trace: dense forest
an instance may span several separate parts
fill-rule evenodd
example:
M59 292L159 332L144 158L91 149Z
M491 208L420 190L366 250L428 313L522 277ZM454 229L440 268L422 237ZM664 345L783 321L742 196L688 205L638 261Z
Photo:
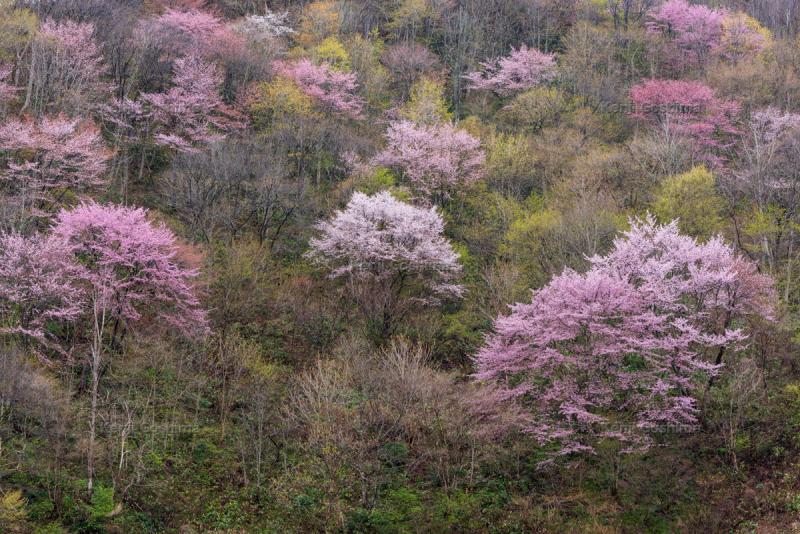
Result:
M131 533L694 532L759 533L800 532L800 4L792 0L273 0L0 0L0 533Z

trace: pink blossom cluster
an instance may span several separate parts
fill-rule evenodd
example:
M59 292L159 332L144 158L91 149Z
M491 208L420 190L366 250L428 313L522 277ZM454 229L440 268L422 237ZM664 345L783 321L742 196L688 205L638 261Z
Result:
M626 453L646 449L650 433L665 428L691 427L697 423L696 395L707 379L720 371L723 351L739 348L747 337L734 323L753 316L772 318L774 297L771 278L759 273L755 264L737 254L718 237L703 244L679 234L676 222L661 226L649 218L632 222L631 229L616 240L609 255L593 257L585 275L567 269L534 294L530 303L514 304L510 315L498 317L483 349L476 355L476 378L493 384L495 400L528 407L530 415L525 428L543 444L556 444L554 457L580 452L593 452L596 440L611 439L623 441Z
M120 321L123 326L129 326L147 317L169 326L182 335L191 336L206 333L208 323L191 284L198 272L184 266L178 256L179 249L172 231L163 226L150 223L146 210L87 202L71 210L61 210L49 234L24 237L18 234L0 235L0 313L16 324L5 331L23 334L52 347L55 343L47 328L54 324L71 324L88 319L101 308L109 321Z
M85 191L104 184L107 164L112 154L105 146L98 128L94 123L59 117L44 117L38 121L13 118L0 125L0 182L18 197L18 202L54 202L53 196L58 190L62 196L65 190Z
M88 22L76 22L68 19L57 22L51 19L42 23L39 32L38 37L55 45L61 54L52 59L57 62L64 62L63 68L70 70L64 74L70 77L78 77L85 80L96 82L105 71L101 51L94 38L95 28L93 24Z
M100 48L94 37L95 27L91 22L77 22L67 19L59 21L47 20L43 22L32 44L31 61L28 73L28 88L23 110L31 109L37 115L47 110L56 110L64 112L75 113L83 111L89 101L103 99L108 93L110 85L102 80L107 71Z
M754 28L752 20L742 13L727 14L723 21L723 31L718 50L720 56L731 61L736 61L749 56L754 56L766 49L768 42L767 34L761 33Z
M768 107L764 109L755 111L751 114L750 121L750 129L754 136L762 143L766 144L776 142L786 135L795 132L800 131L800 114L790 112L786 112L774 107Z
M222 76L216 66L195 55L189 55L175 61L173 85L166 93L149 93L141 95L141 100L151 108L157 131L156 140L159 144L171 147L179 151L187 152L195 150L197 145L207 144L224 138L226 133L239 129L242 125L236 113L225 104L220 95Z
M742 13L731 14L723 10L713 9L701 4L691 4L684 0L668 0L651 13L647 26L649 34L664 38L659 50L666 67L675 73L701 66L712 54L731 60L737 60L747 55L753 55L763 50L767 43L766 38L750 25Z
M154 310L157 317L185 335L205 332L206 326L205 315L189 281L199 273L180 264L177 257L179 249L175 236L166 226L150 223L145 209L87 202L71 210L62 210L57 217L51 234L64 245L78 261L89 259L84 277L91 290L100 296L109 308L111 317L132 323L141 320L144 309Z
M664 52L668 57L668 61L674 66L695 67L701 64L718 44L722 34L722 27L723 13L703 5L693 5L684 0L669 0L651 13L647 28L651 34L664 36L667 40Z
M326 63L316 65L308 59L300 59L295 61L277 61L273 63L273 67L278 74L294 81L303 92L315 100L326 111L354 119L360 119L365 102L357 93L358 86L356 74L348 72L339 72Z
M370 196L356 191L344 210L337 212L331 220L320 223L317 227L320 235L311 240L308 257L317 263L328 267L331 278L348 277L358 283L368 281L389 281L401 273L403 278L415 281L423 286L426 294L416 298L422 303L436 303L440 297L456 297L462 295L463 287L455 282L461 271L458 256L443 235L444 223L435 208L419 208L395 199L389 192L383 192Z
M291 35L297 33L290 25L288 20L289 16L289 12L277 13L268 10L264 15L248 15L233 26L234 31L254 42L265 44L271 42L272 39Z
M86 296L83 290L76 282L83 271L72 259L66 246L54 237L36 235L29 237L14 233L0 235L0 314L7 318L14 317L14 322L2 329L3 333L17 334L29 337L49 348L59 348L48 333L48 325L52 323L70 323L76 321L86 306Z
M734 172L725 176L727 186L732 191L740 193L753 200L760 206L794 206L796 202L797 181L794 177L796 144L800 129L800 114L783 111L775 107L768 107L751 113L742 145L740 165Z
M691 140L695 159L706 163L713 167L720 167L725 161L719 152L731 146L740 133L736 123L740 110L739 103L723 100L716 96L713 89L698 81L668 80L647 80L631 88L630 96L634 106L632 117L650 126L668 130Z
M449 198L453 192L468 187L482 178L485 155L478 140L465 131L460 130L449 124L424 125L402 120L391 124L386 132L387 142L386 148L375 156L372 162L400 170L416 191L429 199L437 197Z
M535 49L522 46L521 48L512 50L509 56L498 58L481 63L482 72L472 72L464 76L468 83L468 88L474 90L488 90L493 91L502 96L515 92L525 90L553 80L556 75L555 55L541 52Z
M234 34L224 23L221 19L206 11L198 9L179 9L167 8L164 13L154 18L144 21L137 29L141 39L162 46L171 55L179 56L189 54L208 56L219 51L235 40Z

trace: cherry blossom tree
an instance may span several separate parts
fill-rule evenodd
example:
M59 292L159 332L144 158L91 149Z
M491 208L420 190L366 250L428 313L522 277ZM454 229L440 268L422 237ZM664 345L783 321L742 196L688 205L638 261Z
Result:
M85 192L105 184L106 165L112 154L104 145L98 128L93 123L59 117L44 117L38 121L11 119L0 126L0 181L10 197L11 206L18 216L34 215L39 216L46 215L61 203L68 192Z
M757 251L765 265L774 269L781 259L787 259L791 268L792 257L800 197L800 175L797 168L797 159L800 154L800 114L784 111L771 107L752 112L743 132L743 138L738 152L739 156L737 168L722 177L723 189L732 202L751 207L763 221L770 221L771 229L754 236L753 251Z
M729 61L738 61L744 58L753 57L764 50L771 43L771 34L758 21L741 12L731 12L715 9L699 4L690 4L685 0L669 0L653 11L647 24L648 34L659 39L656 45L660 61L667 71L673 74L680 74L687 70L703 66L710 57L720 57Z
M279 61L273 62L273 67L278 74L294 81L303 92L314 99L325 111L334 113L341 116L356 119L361 118L364 105L364 101L357 93L357 76L353 73L336 71L326 63L316 65L306 58L291 62Z
M16 233L0 234L0 312L6 325L1 333L21 335L63 355L67 355L69 351L60 345L48 328L52 323L74 323L85 309L84 289L74 282L83 276L83 269L74 262L69 250L58 239L36 235L28 237Z
M711 88L701 82L676 80L647 80L631 88L630 97L634 106L632 117L651 127L685 137L692 142L694 158L714 168L722 166L725 160L723 152L733 144L740 134L737 123L740 108L737 102L719 99Z
M524 429L553 451L548 463L560 456L594 451L598 440L616 440L624 444L623 452L642 451L650 445L652 432L684 431L698 422L697 397L721 369L726 350L736 350L746 341L746 332L731 325L744 325L749 317L772 317L773 292L771 278L759 273L755 264L738 255L718 237L701 244L678 232L676 221L660 227L650 218L632 222L631 229L616 240L608 256L591 258L587 274L566 270L533 295L531 302L513 305L510 315L498 317L483 349L476 355L476 378L495 386L495 400L527 406L531 416Z
M139 322L148 317L157 317L160 323L186 336L204 333L206 328L205 314L200 308L190 282L198 272L181 266L178 256L179 246L173 233L164 226L151 223L146 210L112 205L106 206L88 201L71 210L63 210L58 214L51 234L66 244L78 261L86 264L86 281L89 285L91 297L102 309L109 321L121 321L120 328Z
M207 11L193 8L183 9L167 8L162 14L142 22L137 29L137 35L148 45L164 51L167 56L174 58L189 54L208 56L217 52L220 44L229 40L231 32L222 20Z
M248 15L233 25L233 30L243 36L257 43L263 44L267 44L271 43L273 39L292 35L297 32L288 23L289 12L277 13L268 10L264 15Z
M49 20L43 23L38 34L34 40L32 46L26 93L22 110L29 110L38 115L46 111L61 111L71 114L81 113L95 100L102 99L110 90L110 86L101 79L106 70L99 47L94 38L95 28L91 23L82 23L66 20L57 22Z
M749 57L753 57L765 50L771 44L771 33L756 20L741 12L725 14L722 21L722 30L717 52L722 58L731 61L737 61Z
M320 235L312 239L307 257L330 271L329 277L346 279L351 293L377 333L378 340L384 340L393 331L397 319L415 306L437 305L442 298L456 298L462 295L463 287L455 283L461 271L457 255L443 235L444 223L435 208L418 208L397 200L388 191L369 196L356 191L345 209L336 213L331 220L320 223L317 227Z
M502 96L531 88L554 79L556 75L556 65L554 55L541 52L535 49L522 46L521 48L512 50L509 56L495 59L481 63L482 71L469 73L465 77L468 83L468 89L477 90L490 90Z
M170 75L176 68L175 61L190 56L200 58L207 62L215 62L224 70L226 98L230 101L234 99L240 85L248 82L251 70L262 71L268 65L268 61L262 66L254 60L258 53L266 53L265 47L261 46L259 51L251 50L256 43L247 41L246 37L236 32L234 27L212 13L189 4L169 7L160 15L140 21L134 32L137 43L137 65L138 75L143 81L143 90L147 92L160 92L170 84Z
M440 201L451 197L452 193L465 188L482 178L485 155L478 140L465 131L457 129L449 124L421 125L408 121L399 121L390 125L386 133L387 147L372 160L378 164L398 169L409 181L414 189L425 198Z
M767 108L755 111L751 115L749 129L755 144L763 145L773 143L800 129L800 113L785 112L775 107L767 107Z
M225 138L225 133L238 129L241 125L235 112L224 103L219 92L223 79L217 67L193 54L175 61L173 85L166 93L146 93L140 97L153 111L155 137L156 143L186 152L195 150L198 145L204 145Z
M722 35L723 13L703 5L693 5L684 0L669 0L650 12L650 18L647 24L648 31L652 36L661 38L659 49L661 60L667 70L674 73L678 73L703 65L719 44Z
M61 210L49 234L26 237L14 233L0 235L0 312L9 326L3 329L3 333L20 334L53 348L55 344L46 328L53 323L65 325L76 324L78 332L88 331L92 380L87 463L89 493L93 488L96 423L100 372L105 351L117 346L122 336L136 325L146 323L151 328L160 327L186 337L202 336L208 332L207 318L191 285L198 271L187 266L180 256L181 250L172 232L164 226L150 223L146 210L87 202L71 210Z
M774 298L771 278L760 273L757 264L738 254L718 236L703 243L679 233L677 221L663 225L657 225L649 214L645 219L631 221L631 229L615 240L613 250L604 257L596 256L590 259L592 268L605 270L632 281L641 293L651 293L650 299L665 299L664 307L669 302L676 303L677 309L694 314L692 318L693 324L701 326L701 331L726 336L733 318L756 317L772 318ZM687 297L696 307L692 310L683 308ZM712 332L721 323L722 332Z
M103 356L109 345L114 346L118 338L133 326L146 320L151 327L158 324L183 336L192 337L204 335L208 329L206 316L190 282L198 272L183 265L178 258L179 248L174 235L168 228L149 222L146 210L112 205L107 207L90 201L70 211L60 211L51 234L70 254L81 268L83 274L78 282L85 289L87 306L84 312L91 334L90 346L92 381L90 427L87 461L89 493L93 488L95 431L100 373Z
M772 106L752 113L745 129L742 145L740 167L729 182L736 191L746 194L762 210L766 210L770 204L780 205L789 208L786 202L780 200L783 195L797 189L799 185L793 179L788 179L781 163L785 163L785 154L783 149L793 144L794 139L800 132L800 114L782 111ZM793 194L789 195L789 204L797 197Z

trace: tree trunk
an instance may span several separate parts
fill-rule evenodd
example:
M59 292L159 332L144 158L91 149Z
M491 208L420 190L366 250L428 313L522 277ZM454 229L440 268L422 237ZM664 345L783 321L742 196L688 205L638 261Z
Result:
M93 344L92 351L92 356L91 371L92 375L91 398L91 406L89 428L89 437L87 457L87 475L88 481L87 488L89 496L91 497L93 490L94 464L94 454L96 430L97 402L98 394L99 372L99 354L95 349Z
M93 299L93 337L91 351L91 372L92 376L91 395L91 405L89 427L89 437L87 455L87 488L90 499L93 491L94 473L94 461L98 396L102 350L102 336L105 324L106 314L106 307L100 303L97 294Z
M31 96L33 89L33 80L36 62L36 46L32 47L31 62L29 69L28 78L26 88L26 94L24 103L21 109L21 112L25 112L30 105L31 100Z

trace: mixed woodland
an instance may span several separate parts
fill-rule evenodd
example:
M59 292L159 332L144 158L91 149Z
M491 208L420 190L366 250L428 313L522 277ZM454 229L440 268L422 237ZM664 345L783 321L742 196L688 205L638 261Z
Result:
M255 533L800 532L800 4L792 0L50 0L0 0L0 533Z

